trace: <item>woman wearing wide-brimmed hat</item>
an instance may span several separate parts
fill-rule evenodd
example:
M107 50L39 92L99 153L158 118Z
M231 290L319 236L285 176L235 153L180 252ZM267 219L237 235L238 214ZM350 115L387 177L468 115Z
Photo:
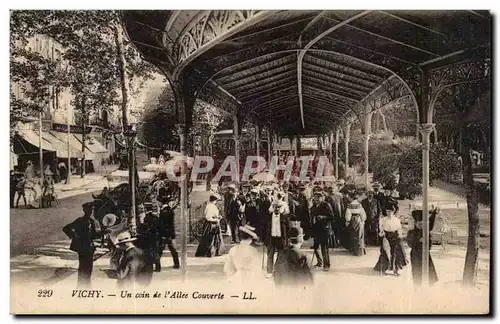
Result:
M220 249L222 241L222 238L220 226L220 222L221 216L218 208L215 203L222 198L217 193L213 192L210 195L209 200L205 208L204 215L206 221L203 227L202 236L195 254L196 257L212 257L213 255L218 256L220 253Z
M255 231L257 229L247 224L239 227L239 231L241 239L240 243L232 247L229 251L227 255L223 271L230 280L231 283L240 284L250 280L261 279L265 279L262 267L262 258L261 253L256 247L252 245L252 242L259 239Z

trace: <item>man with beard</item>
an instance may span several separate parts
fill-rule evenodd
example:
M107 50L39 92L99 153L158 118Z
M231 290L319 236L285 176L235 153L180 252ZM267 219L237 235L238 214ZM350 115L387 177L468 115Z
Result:
M330 262L328 246L328 241L331 234L331 223L333 219L333 212L331 206L326 202L324 193L319 188L314 192L313 201L313 205L310 212L311 213L314 243L314 252L319 262L314 267L323 267L324 271L328 271L330 267ZM321 255L319 252L321 249Z
M272 276L274 263L274 255L280 251L285 247L288 228L288 219L287 214L285 214L285 204L282 199L282 194L278 192L276 199L273 201L269 210L270 216L266 223L266 230L265 228L266 238L265 243L267 247L267 271L268 277Z
M365 211L367 218L365 224L365 242L366 244L378 246L379 240L379 235L378 237L379 230L378 226L381 213L382 213L380 202L374 198L374 193L372 190L368 190L367 194L367 198L363 199L361 203Z

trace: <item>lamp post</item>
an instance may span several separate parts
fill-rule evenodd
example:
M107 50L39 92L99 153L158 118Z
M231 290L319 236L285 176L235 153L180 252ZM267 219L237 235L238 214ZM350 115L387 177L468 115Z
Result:
M124 130L124 135L126 139L128 152L129 176L129 188L131 196L131 206L128 224L129 229L132 235L136 236L136 193L135 172L136 174L135 165L135 147L137 131L137 124L132 124L127 126Z

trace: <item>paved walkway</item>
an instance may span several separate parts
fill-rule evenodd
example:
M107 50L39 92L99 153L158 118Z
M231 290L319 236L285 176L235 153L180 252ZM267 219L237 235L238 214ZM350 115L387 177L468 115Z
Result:
M415 295L411 277L411 265L404 269L400 277L384 276L372 270L379 256L378 248L367 248L367 254L361 257L355 257L340 249L332 250L332 266L329 272L318 270L313 271L315 283L309 295L300 300L300 304L296 305L286 299L295 296L297 292L277 295L271 280L264 280L258 283L247 283L242 286L232 284L228 285L222 270L226 257L202 258L188 257L188 282L182 282L180 271L172 268L172 260L167 254L162 258L163 272L153 274L153 282L147 289L138 288L130 292L183 291L190 294L195 291L210 293L222 291L228 296L251 292L259 298L256 302L244 305L229 301L222 303L197 301L195 312L193 303L185 304L180 301L175 301L170 306L168 311L153 307L155 300L135 300L136 311L147 306L150 313L162 312L173 313L185 311L199 313L219 311L224 312L249 312L249 307L261 311L267 309L272 312L345 313L484 313L488 311L489 267L489 254L481 251L479 265L479 282L476 288L465 293L457 282L461 280L466 249L460 248L449 249L445 251L437 247L432 252L440 281L425 296ZM30 266L53 269L52 280L57 279L53 286L46 280L38 280L58 293L75 289L77 280L76 271L77 261L60 259L57 263L41 257L32 261ZM105 256L95 261L91 285L107 294L121 295L114 279L109 279L105 271L109 265L109 258ZM124 307L125 300L116 297L116 303L103 305L93 302L93 311L100 312L113 311L109 307L117 311L135 311ZM311 264L312 250L305 250ZM194 251L195 246L191 244L190 249ZM281 303L276 303L276 298L280 299ZM77 307L71 310L78 312ZM16 290L15 282L12 290ZM291 310L289 305L295 305Z

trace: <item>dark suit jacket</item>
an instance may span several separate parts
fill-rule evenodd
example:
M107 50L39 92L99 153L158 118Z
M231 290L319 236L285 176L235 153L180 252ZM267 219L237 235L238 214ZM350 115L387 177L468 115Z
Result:
M378 200L374 198L370 201L366 198L361 201L361 205L362 205L366 213L367 217L367 223L369 222L378 221L379 218L382 212L382 209L379 200Z
M273 213L268 213L266 216L267 219L265 220L264 227L264 241L266 245L270 244L271 240L271 234L272 219ZM286 244L289 221L289 217L290 216L281 214L280 217L280 224L281 236L283 244Z
M165 207L165 208L161 210L159 217L159 228L160 236L169 239L175 239L176 235L175 230L175 224L174 219L175 217L174 210L169 207Z
M331 227L331 223L334 217L332 208L331 208L330 204L323 200L319 205L313 205L311 208L311 217L313 225L313 229L314 237L319 239L328 237L330 235Z
M342 196L338 194L332 194L326 197L326 201L331 205L333 213L334 213L334 220L339 220L342 216Z
M100 232L99 225L95 219L89 217L85 217L81 216L71 223L63 227L63 231L68 237L72 239L70 246L70 250L79 253L92 253L95 249L93 243L93 239L99 238Z
M117 270L118 284L121 287L137 284L141 286L147 286L151 281L153 270L153 264L151 259L140 249L134 246L133 248L125 251Z

